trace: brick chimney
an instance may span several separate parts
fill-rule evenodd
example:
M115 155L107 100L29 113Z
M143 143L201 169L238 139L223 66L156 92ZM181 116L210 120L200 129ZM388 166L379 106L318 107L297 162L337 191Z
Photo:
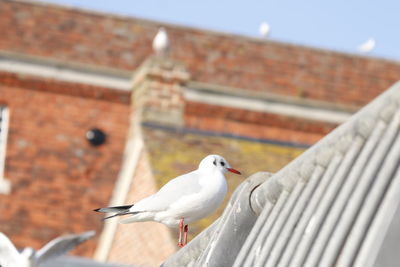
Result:
M183 97L184 85L189 78L189 74L182 64L166 57L159 57L155 56L149 58L139 67L134 75L132 84L133 92L133 104L136 112L140 112L141 121L146 123L155 123L169 126L180 127L184 124L183 115L185 102Z
M132 83L132 109L130 120L130 127L126 143L122 165L110 204L112 206L123 205L127 203L132 203L157 192L158 188L155 180L145 147L145 143L141 131L141 124L146 122L176 127L184 126L183 116L184 108L183 87L189 76L183 65L165 57L155 56L147 59L134 73ZM176 250L176 244L168 229L160 224L152 225L146 222L136 225L119 225L117 220L110 220L105 222L95 254L95 259L99 261L129 262L145 266L154 266L163 261ZM164 243L158 244L157 251L151 249L152 245L140 246L131 251L135 244L145 243L149 237L159 237Z

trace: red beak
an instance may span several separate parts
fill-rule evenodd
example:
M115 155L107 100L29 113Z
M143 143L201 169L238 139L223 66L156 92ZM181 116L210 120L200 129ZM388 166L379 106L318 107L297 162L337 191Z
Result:
M231 168L227 168L227 170L233 173L238 174L240 175L241 173L235 169Z

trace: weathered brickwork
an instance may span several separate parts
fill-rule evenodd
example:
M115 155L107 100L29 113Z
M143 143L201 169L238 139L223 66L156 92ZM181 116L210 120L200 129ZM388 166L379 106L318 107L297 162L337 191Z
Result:
M270 41L265 41L169 25L166 26L172 43L171 50L171 57L185 64L194 81L203 82L285 95L308 99L315 99L337 103L361 106L370 101L400 78L400 64L390 61L339 53ZM130 18L96 13L46 4L0 0L0 23L2 30L2 37L0 41L0 50L53 58L63 60L130 70L134 70L152 53L151 43L160 23Z
M187 128L228 134L259 139L266 139L284 142L312 145L336 127L336 124L319 122L272 114L219 106L193 102L187 102L185 108L185 123Z
M58 87L68 88L67 83L47 82L42 79L40 87L44 90L32 90L29 85L13 79L9 77L0 81L0 103L8 105L10 112L10 120L5 171L5 177L11 181L12 189L10 195L0 195L0 230L10 237L17 247L29 246L38 249L51 239L65 233L77 233L92 229L100 231L103 223L93 214L92 210L108 202L120 167L127 129L130 107L126 104L77 95L70 95L56 92ZM90 146L85 138L85 132L92 127L98 127L107 134L107 143L95 148ZM91 257L96 244L97 237L78 248L76 253ZM84 85L81 89L90 95L90 90L96 92L97 88L88 89ZM78 91L80 85L74 85ZM2 79L7 75L1 74Z
M64 94L81 98L89 98L129 105L130 99L130 92L112 89L104 87L94 86L85 84L69 82L65 82L57 80L48 79L41 77L35 77L27 75L23 75L7 72L0 72L0 81L3 86L25 88L33 91L37 91L61 94Z
M149 57L140 67L136 73L133 84L134 97L135 107L142 110L141 118L143 122L150 122L170 125L178 127L184 126L183 115L185 104L183 84L189 79L189 75L179 63L167 59L154 57Z

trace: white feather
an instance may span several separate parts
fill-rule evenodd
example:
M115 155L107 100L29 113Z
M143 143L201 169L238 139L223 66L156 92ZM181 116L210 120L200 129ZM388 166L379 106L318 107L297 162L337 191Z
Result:
M357 50L361 53L368 53L372 51L375 47L376 46L376 42L374 38L370 38L365 42L359 46L358 46Z
M161 27L153 40L152 46L154 51L157 55L165 55L168 53L170 44L167 32L165 29L166 28Z
M0 232L0 267L35 267L40 266L40 264L48 260L59 256L66 253L70 250L74 248L81 243L94 236L96 231L90 231L81 234L67 235L59 237L53 240L48 243L42 248L36 252L30 248L25 248L20 254L18 251L9 239L4 234Z
M270 32L270 25L266 22L262 22L260 25L259 29L259 33L260 33L262 37L267 37Z
M0 266L5 267L29 267L30 263L28 259L25 255L20 254L18 251L9 239L4 234L0 232Z

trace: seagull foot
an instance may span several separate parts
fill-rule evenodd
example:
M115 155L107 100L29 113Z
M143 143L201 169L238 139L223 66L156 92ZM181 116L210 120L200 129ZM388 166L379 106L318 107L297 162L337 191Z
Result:
M187 243L187 237L188 229L188 225L185 225L184 228L184 236L183 240L184 239L183 243L184 247Z

